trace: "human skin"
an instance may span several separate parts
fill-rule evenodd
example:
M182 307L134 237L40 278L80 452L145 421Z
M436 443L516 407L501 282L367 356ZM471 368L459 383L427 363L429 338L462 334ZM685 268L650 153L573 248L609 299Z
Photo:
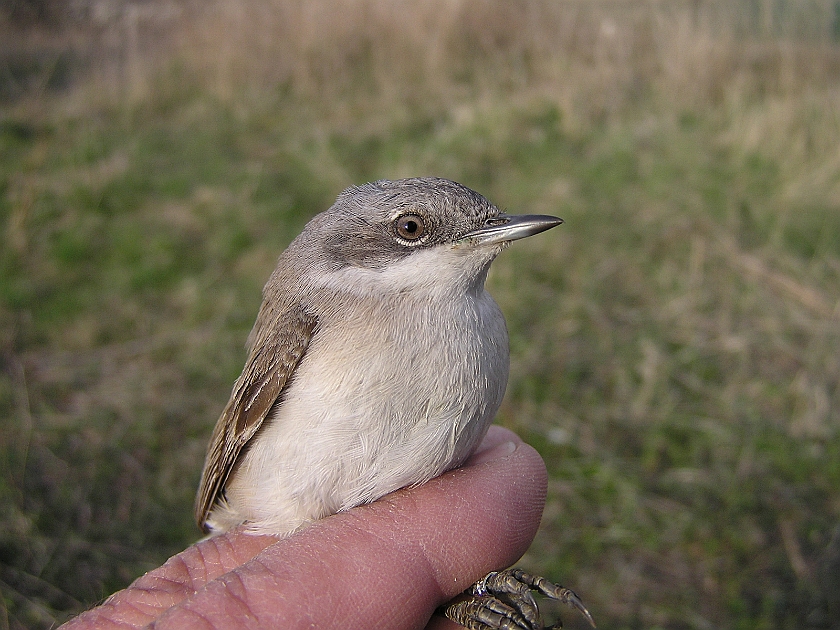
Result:
M64 630L153 627L157 629L182 628L204 629L281 627L286 628L458 628L433 612L489 572L511 566L526 551L537 531L544 504L547 480L545 465L537 452L508 430L493 425L477 451L465 465L417 487L399 490L373 503L325 518L286 538L250 535L237 530L202 541L173 557L97 607L68 622Z

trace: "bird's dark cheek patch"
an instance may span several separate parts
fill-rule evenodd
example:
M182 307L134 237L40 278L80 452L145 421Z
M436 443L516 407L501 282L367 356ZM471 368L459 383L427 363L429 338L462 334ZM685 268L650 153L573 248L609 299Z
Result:
M350 238L343 241L333 240L324 247L330 258L341 263L341 266L375 269L383 269L409 256L420 246L408 247L400 244L389 237L383 240L369 241Z

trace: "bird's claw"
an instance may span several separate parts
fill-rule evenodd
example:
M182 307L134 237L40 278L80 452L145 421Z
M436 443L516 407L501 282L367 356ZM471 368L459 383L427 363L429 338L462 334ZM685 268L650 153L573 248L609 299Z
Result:
M519 569L510 569L500 572L492 572L480 580L463 594L463 596L444 607L443 615L470 630L541 630L545 627L542 622L538 607L531 592L533 589L551 599L559 601L576 609L584 616L591 626L595 628L594 620L578 596L571 590L553 583L539 576L534 576ZM561 628L563 622L559 621L552 628Z

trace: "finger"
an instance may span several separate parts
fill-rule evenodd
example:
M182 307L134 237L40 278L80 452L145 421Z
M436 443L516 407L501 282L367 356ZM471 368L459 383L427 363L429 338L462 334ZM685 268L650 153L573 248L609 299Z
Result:
M143 627L151 623L167 610L176 605L202 588L209 582L250 560L258 553L279 539L273 536L254 536L237 531L203 540L169 559L163 566L140 577L127 588L112 595L101 605L80 615L63 626L63 630L101 629Z
M423 510L427 515L427 528L434 532L435 527L428 527L428 523L443 523L455 517L459 520L440 532L440 537L426 551L441 570L440 578L446 600L457 594L490 571L507 567L516 562L529 547L538 527L545 501L547 478L544 462L538 453L509 430L493 425L484 442L465 466L440 478L428 489Z
M178 628L194 624L208 629L245 626L326 627L339 623L344 628L362 627L393 628L422 626L437 607L489 571L511 565L528 547L538 526L546 491L546 469L538 454L505 429L493 428L481 450L464 466L418 487L399 491L372 504L324 519L299 533L265 548L246 564L218 578L163 616L156 628Z

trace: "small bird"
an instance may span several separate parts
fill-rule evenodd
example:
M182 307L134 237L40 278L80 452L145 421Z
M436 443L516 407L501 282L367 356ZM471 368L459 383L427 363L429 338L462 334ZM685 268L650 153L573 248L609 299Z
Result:
M314 217L281 255L264 289L261 308L247 342L248 358L210 440L196 502L195 519L206 532L217 535L241 524L252 533L291 534L309 522L375 500L402 487L418 485L462 464L480 443L503 399L509 372L508 337L504 317L484 285L490 265L510 242L556 227L563 221L553 216L505 214L479 194L463 185L437 177L373 182L343 191L332 207ZM529 629L543 627L530 588L575 606L591 621L589 614L572 591L514 569L485 577L463 598L443 611L448 617L470 628L519 627Z

